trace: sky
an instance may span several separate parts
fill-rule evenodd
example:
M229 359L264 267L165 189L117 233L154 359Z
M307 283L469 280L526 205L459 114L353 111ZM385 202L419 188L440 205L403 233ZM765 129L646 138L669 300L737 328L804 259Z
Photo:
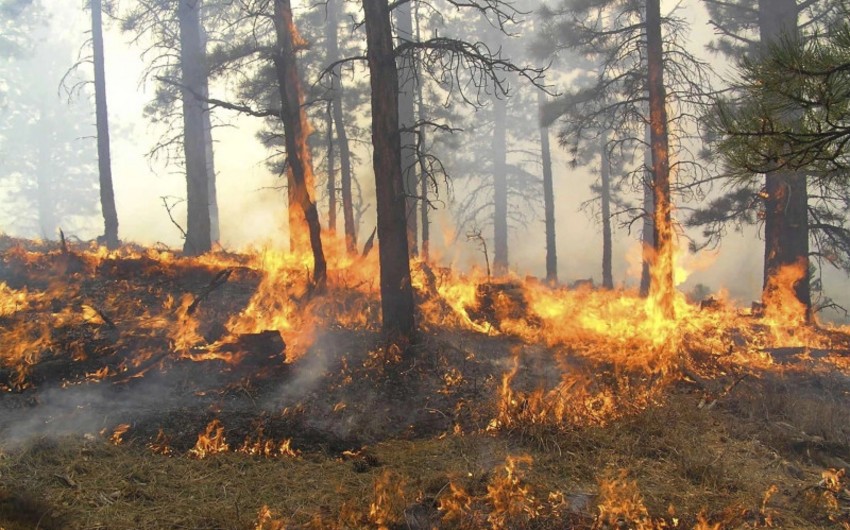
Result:
M162 197L185 197L185 182L179 168L164 166L145 157L161 132L143 116L143 108L152 95L152 86L143 82L144 63L140 57L141 46L130 43L130 37L109 26L105 34L107 87L115 193L122 239L147 245L162 244L177 248L182 246L180 232L172 224L162 204ZM214 130L215 150L223 247L234 250L250 246L283 245L285 241L285 193L271 188L282 184L264 165L269 153L253 137L260 120L220 110L214 114L220 126ZM601 225L578 208L589 196L589 186L594 178L586 171L569 168L566 154L558 147L553 133L554 168L559 276L565 282L591 277L601 282ZM684 257L694 270L682 289L686 291L701 282L714 290L724 288L744 305L758 298L761 289L763 246L754 227L742 234L730 233L716 252ZM542 213L524 230L515 230L509 237L510 266L519 275L546 276ZM88 12L79 8L82 2L52 2L55 37L75 44L67 49L70 67L89 28ZM446 263L465 268L483 265L483 257L474 247L445 240L443 234L455 232L450 212L436 211L433 216L432 233ZM614 233L614 284L634 284L639 254L637 235L618 228ZM705 13L697 1L682 2L685 15L692 21L692 37L698 46L712 37ZM830 296L850 306L847 277L841 272L828 271L825 282ZM367 191L373 178L366 151L357 172ZM100 234L99 217L75 234L84 240ZM0 230L9 225L10 209L0 204ZM370 232L375 220L367 217L361 232ZM212 86L211 95L223 98L222 87ZM175 212L178 222L185 212L180 206ZM665 1L664 6L668 9L679 2ZM61 71L47 74L61 77ZM366 214L374 217L374 207Z

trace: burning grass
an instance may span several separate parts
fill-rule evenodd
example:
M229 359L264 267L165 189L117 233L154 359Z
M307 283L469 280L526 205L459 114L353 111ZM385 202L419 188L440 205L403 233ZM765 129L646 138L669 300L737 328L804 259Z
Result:
M4 239L0 277L0 410L0 528L596 528L848 528L850 502L844 470L850 457L849 340L845 330L808 327L775 315L755 315L722 302L700 307L675 299L676 321L660 318L649 303L628 292L552 289L532 281L485 279L416 263L414 277L424 337L406 353L380 345L374 261L331 256L327 291L313 291L302 258L268 251L188 260L160 251L127 248L109 255L98 249L55 249Z

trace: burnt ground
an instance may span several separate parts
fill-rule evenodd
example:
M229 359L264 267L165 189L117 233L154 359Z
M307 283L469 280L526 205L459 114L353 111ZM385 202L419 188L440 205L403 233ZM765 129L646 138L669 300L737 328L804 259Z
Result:
M176 302L186 292L198 298L223 269L231 270L228 280L202 298L197 313L202 340L189 353L200 355L223 334L229 317L244 310L263 277L240 255L225 255L216 266L154 254L143 248L138 256L96 260L86 253L4 238L0 243L0 283L33 296L0 313L0 340L6 350L0 370L0 528L414 528L696 528L850 528L850 496L842 471L850 461L850 387L847 376L789 348L765 352L775 357L775 367L744 370L694 352L685 372L661 377L623 371L611 366L574 366L592 375L588 389L615 395L615 420L553 425L534 415L532 392L536 387L557 388L564 367L554 349L505 336L491 336L432 323L406 360L383 348L373 321L358 327L328 323L300 358L290 360L274 340L249 339L240 346L249 350L240 363L180 358L163 322L174 322ZM211 421L218 420L230 450L198 461L190 451ZM235 451L244 444L259 440L289 441L298 455L264 457ZM502 380L516 354L522 357L512 402L501 401ZM24 371L8 359L14 345L29 342ZM281 294L316 311L327 306L310 304L311 294L295 290ZM508 457L530 457L506 472ZM347 292L339 292L335 304L346 307ZM112 435L120 425L128 426L119 439ZM50 339L35 341L47 326ZM264 504L274 515L261 517Z

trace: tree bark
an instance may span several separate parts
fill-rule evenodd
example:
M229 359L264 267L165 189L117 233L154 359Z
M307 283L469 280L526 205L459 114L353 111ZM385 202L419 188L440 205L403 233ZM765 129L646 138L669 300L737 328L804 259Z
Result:
M601 209L603 242L602 263L602 284L604 289L613 289L612 258L612 234L610 205L611 201L611 189L610 185L611 173L610 157L608 149L608 138L607 133L603 133L600 138L600 145L601 165L600 169L601 189Z
M371 93L373 160L377 205L382 313L383 332L392 340L412 340L415 332L414 307L411 283L407 231L404 183L402 173L401 148L398 112L398 75L395 61L389 12L387 0L363 0L367 38L367 55L370 73Z
M399 78L399 125L402 130L400 134L403 177L405 185L406 201L406 211L408 242L411 254L415 256L418 252L417 207L418 182L417 174L416 137L413 128L415 121L415 105L416 83L415 67L412 55L404 57L399 57L397 66ZM413 41L413 28L411 6L411 1L399 3L395 9L397 38L399 44L408 41Z
M505 99L496 97L493 101L494 121L493 141L492 147L494 189L494 215L493 219L494 227L494 274L501 275L508 273L508 224L507 220L508 206L507 172L506 153L506 139L507 103Z
M776 287L776 278L784 267L802 267L802 278L794 286L794 295L805 309L804 317L807 322L812 316L812 308L809 271L808 197L806 177L801 171L782 170L766 173L765 178L765 239L763 301L767 304L771 301L770 291ZM784 37L796 37L798 30L798 8L795 0L759 0L759 27L761 47L760 53L767 53L768 47Z
M105 78L104 46L102 28L102 7L101 0L91 0L93 53L94 69L98 162L101 210L104 218L104 238L107 248L114 249L119 246L118 233L118 221L115 203L111 164L110 146Z
M555 221L555 208L552 166L549 137L549 128L541 125L540 130L544 204L544 216L546 243L546 279L549 284L554 285L558 283ZM538 107L541 113L547 99L544 91L538 91Z
M650 290L650 295L665 318L674 318L673 237L668 138L663 56L661 28L660 0L647 0L646 7L648 79L650 114L650 126L654 184L653 188L655 203L655 254L653 262L653 280Z
M194 96L192 92L203 93L206 77L205 65L200 24L200 8L201 0L180 0L178 6L178 14L180 33L180 56L183 88L182 93L185 162L187 186L187 223L184 253L188 255L198 255L206 253L211 249L210 216L209 202L210 198L206 137L203 102Z
M326 265L321 238L321 230L317 207L310 190L314 181L311 155L307 141L309 127L303 107L303 95L301 83L297 68L295 46L298 37L293 21L290 0L274 0L274 20L278 50L274 60L282 106L281 116L283 121L288 165L291 181L290 192L306 223L314 262L313 281L319 285L325 284L326 276Z

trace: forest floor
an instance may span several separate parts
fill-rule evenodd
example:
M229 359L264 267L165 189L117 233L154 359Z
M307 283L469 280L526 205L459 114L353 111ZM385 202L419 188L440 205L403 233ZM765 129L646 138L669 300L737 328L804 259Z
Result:
M229 255L217 261L178 258L163 250L111 256L0 237L0 529L65 529L498 528L725 529L729 528L850 529L850 493L844 470L850 466L850 384L850 337L837 330L811 330L829 339L830 349L765 345L753 365L724 363L722 356L680 343L676 368L646 371L565 356L563 345L535 342L507 333L484 333L447 323L423 323L422 338L405 357L381 347L375 297L363 300L346 285L331 287L331 293L287 292L288 302L306 311L336 315L297 345L285 331L286 350L275 333L244 334L227 340L226 324L249 307L264 278L245 256ZM562 375L572 371L588 374L580 393ZM363 324L346 324L345 311L363 314ZM191 345L184 345L189 314L193 320ZM567 407L558 422L551 421L553 407ZM181 300L200 302L190 312Z

